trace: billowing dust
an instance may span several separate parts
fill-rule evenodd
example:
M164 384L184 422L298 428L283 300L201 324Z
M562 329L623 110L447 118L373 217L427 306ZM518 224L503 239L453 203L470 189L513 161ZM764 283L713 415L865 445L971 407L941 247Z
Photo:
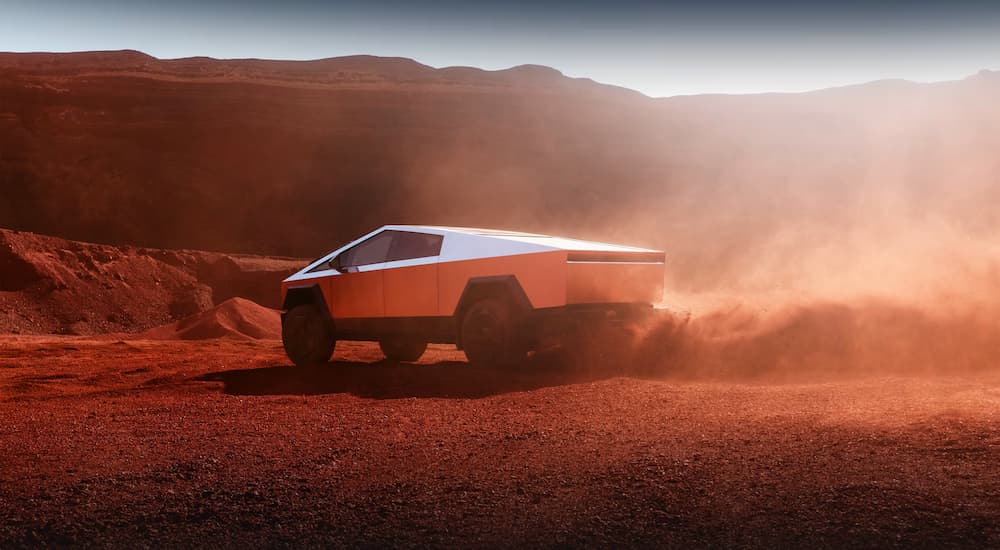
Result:
M577 157L557 152L566 141L548 140L538 154L566 170L550 176L531 171L532 155L508 156L509 168L482 189L512 190L518 201L507 208L500 197L465 205L456 180L495 172L468 169L488 164L467 148L444 150L428 159L433 172L415 174L412 187L425 214L443 223L489 225L662 249L667 253L664 307L673 312L672 320L655 322L649 330L672 369L719 376L811 378L844 374L949 373L993 370L1000 327L1000 167L1000 112L994 99L1000 80L990 73L959 82L928 85L889 82L804 94L664 99L643 115L609 107L584 111L588 124L603 128L628 126L613 135L589 127L578 139L591 147ZM560 127L531 127L524 140Z
M702 377L780 380L822 380L847 375L950 375L995 372L1000 343L999 240L965 232L940 220L920 224L902 215L902 208L886 208L886 216L876 224L861 216L837 241L815 241L792 225L756 246L752 265L736 262L726 270L723 266L701 290L675 291L668 286L663 313L639 330L647 354L639 361L647 371ZM684 285L669 275L675 289ZM698 286L698 281L687 280L688 289ZM747 257L745 250L735 256Z
M704 133L693 139L732 144L731 148L716 144L708 156L695 144L688 152L698 159L718 162L718 176L677 188L677 170L664 175L672 183L631 203L626 216L614 216L615 223L593 222L591 237L660 248L667 251L665 307L672 314L649 325L647 343L662 350L646 360L661 370L700 376L782 379L819 379L847 375L948 374L995 371L1000 339L1000 237L996 206L1000 197L1000 162L984 152L997 147L996 110L984 107L983 90L968 82L921 91L862 89L807 98L803 96L757 101L736 99L710 123L704 112L696 116Z
M938 312L878 299L858 299L853 301L807 301L782 305L772 310L736 303L700 314L665 312L636 331L632 338L637 354L630 362L639 375L794 382L831 380L842 376L939 375L965 375L995 371L995 359L1000 351L1000 330L995 312L984 310L959 312Z

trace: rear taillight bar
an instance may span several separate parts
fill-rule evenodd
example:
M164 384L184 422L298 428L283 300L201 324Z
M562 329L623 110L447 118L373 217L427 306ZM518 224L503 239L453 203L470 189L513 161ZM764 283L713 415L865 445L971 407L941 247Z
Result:
M611 263L665 263L665 253L661 252L620 252L598 251L569 251L568 256L568 262Z

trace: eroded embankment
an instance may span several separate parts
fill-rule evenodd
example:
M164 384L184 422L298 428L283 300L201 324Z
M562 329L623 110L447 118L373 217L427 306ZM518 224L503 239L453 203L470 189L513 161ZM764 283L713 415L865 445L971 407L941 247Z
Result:
M234 297L244 297L268 307L277 307L279 282L305 262L299 260L181 250L163 250L90 244L33 234L0 229L0 333L29 334L95 334L111 332L137 332L203 312Z

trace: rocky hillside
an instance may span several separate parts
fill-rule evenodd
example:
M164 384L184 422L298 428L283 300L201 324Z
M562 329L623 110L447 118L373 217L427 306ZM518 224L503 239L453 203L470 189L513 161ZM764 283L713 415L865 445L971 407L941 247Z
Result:
M386 223L424 223L504 227L662 247L670 252L670 288L694 290L796 286L816 273L832 273L861 262L869 267L850 276L864 282L889 270L922 271L910 262L933 256L927 245L949 251L970 242L998 243L996 204L1000 197L1000 75L987 71L956 82L928 84L888 81L802 94L652 98L531 65L493 73L469 68L434 69L409 60L359 56L306 62L195 59L159 60L135 51L73 54L2 54L0 65L0 226L96 242L312 257L368 229ZM881 266L886 249L906 252Z
M279 281L306 262L292 259L224 254L185 250L162 250L90 244L0 229L0 333L38 334L42 333L89 334L112 332L136 332L205 311L234 297L243 297L270 307L279 307Z

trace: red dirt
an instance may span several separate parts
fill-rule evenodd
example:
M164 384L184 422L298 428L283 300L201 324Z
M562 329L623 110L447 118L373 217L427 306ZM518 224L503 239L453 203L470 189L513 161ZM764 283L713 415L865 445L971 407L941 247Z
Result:
M300 260L179 250L162 250L90 244L0 229L0 333L40 334L44 333L89 334L116 332L137 332L204 311L233 297L240 296L271 307L279 307L279 281L306 263Z
M279 311L261 306L249 300L238 298L232 298L215 307L168 325L154 328L142 333L139 337L157 340L199 340L219 338L258 339L281 339L281 320Z
M0 547L45 544L133 546L472 546L549 545L816 547L996 547L1000 542L1000 380L994 375L955 377L857 377L819 384L742 384L628 376L558 367L539 356L513 371L470 368L456 351L434 345L417 366L381 362L375 345L343 343L330 366L304 371L289 367L277 341L154 342L23 336L3 338L0 357Z

